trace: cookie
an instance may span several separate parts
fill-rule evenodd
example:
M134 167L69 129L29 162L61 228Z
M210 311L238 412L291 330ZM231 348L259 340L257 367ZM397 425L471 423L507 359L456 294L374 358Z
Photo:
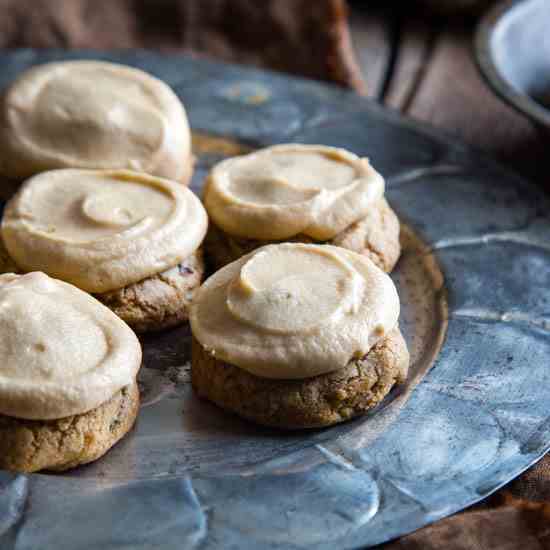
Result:
M6 89L0 98L0 175L20 182L31 176L44 171L61 168L102 169L129 169L188 184L193 173L193 156L191 152L191 137L186 112L180 100L168 85L143 71L127 66L100 61L77 60L44 64L25 71Z
M70 283L92 294L138 331L158 330L170 327L187 320L189 303L201 282L204 270L201 246L208 224L207 215L199 199L190 190L170 181L129 171L67 170L45 172L27 181L7 204L0 228L3 244L0 248L0 266L3 271L21 272L40 271Z
M405 381L409 362L407 347L398 327L399 298L391 278L365 256L336 246L298 243L282 243L262 247L231 263L212 275L199 289L190 308L190 324L193 337L191 370L193 386L197 394L243 417L261 424L287 429L297 429L329 426L361 414L376 406L394 385Z
M326 242L316 244L330 244L348 249L363 255L370 259L379 267L386 272L392 272L401 254L400 236L400 224L397 216L385 199L381 199L364 218L356 222L334 237ZM256 249L267 244L277 244L277 242L263 241L232 236L211 223L204 244L209 268L214 271ZM315 243L311 237L301 234L291 238L287 242Z
M62 471L95 461L107 452L130 431L136 420L139 408L139 393L137 382L118 391L108 402L86 413L48 421L21 419L0 415L0 469L21 472L35 472L43 470Z
M142 358L141 346L134 332L111 311L90 295L67 283L53 279L42 273L36 272L22 275L0 274L0 348L3 352L0 367L0 468L16 471L29 472L45 469L60 470L71 468L98 459L127 433L135 421L139 405L139 393L136 381Z
M227 159L214 166L207 177L203 200L211 221L206 250L215 269L262 245L284 242L299 242L336 245L364 255L388 273L393 269L401 252L399 240L399 220L384 197L384 180L368 161L342 149L318 145L285 144L266 148L249 154Z
M354 360L342 369L304 380L278 380L262 378L212 356L194 339L192 347L192 384L197 395L211 401L222 408L261 425L286 429L319 428L345 421L362 414L375 407L390 391L394 385L404 382L408 373L409 356L405 342L399 330L394 329L362 358Z

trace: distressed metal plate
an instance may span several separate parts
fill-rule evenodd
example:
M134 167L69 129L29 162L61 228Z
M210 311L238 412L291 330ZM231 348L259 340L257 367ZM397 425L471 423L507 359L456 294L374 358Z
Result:
M105 54L20 51L0 55L2 87L29 65L56 59L98 57L141 67L170 83L185 102L192 123L198 163L192 186L198 192L207 169L224 156L282 141L339 145L368 156L388 180L387 196L403 221L404 254L394 275L403 302L402 327L413 355L409 382L391 393L374 414L330 429L289 434L260 428L226 414L193 396L189 383L189 333L186 327L144 338L144 367L141 374L143 405L136 429L101 461L62 475L17 475L0 472L0 545L1 549L164 548L238 549L267 548L354 548L381 543L459 510L491 493L540 458L550 446L547 405L550 400L550 312L547 295L550 284L550 201L538 190L462 145L343 90L313 82L204 61L139 52Z

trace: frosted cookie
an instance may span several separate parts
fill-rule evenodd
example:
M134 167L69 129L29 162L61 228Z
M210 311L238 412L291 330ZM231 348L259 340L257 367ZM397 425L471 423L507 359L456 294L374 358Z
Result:
M44 64L26 71L5 90L0 101L0 175L20 181L39 172L59 168L114 169L129 169L170 179L187 184L191 178L193 166L189 125L184 107L170 87L156 78L138 69L106 62L79 60Z
M352 250L369 258L384 271L391 272L400 255L399 233L400 229L398 218L384 198L384 181L381 175L372 168L368 161L342 149L317 145L286 144L270 147L253 153L224 160L214 167L207 178L204 194L204 203L211 220L205 246L214 267L218 268L263 245L285 241L331 244Z
M45 172L26 181L16 195L7 203L1 226L1 234L6 253L0 256L16 265L18 272L39 271L72 284L93 294L137 331L157 330L173 326L187 320L189 304L202 279L204 268L200 246L207 229L207 215L200 201L189 189L171 181L129 171L96 171L66 169Z
M141 362L141 347L135 335L127 325L94 298L71 285L51 278L42 273L31 273L24 275L0 274L0 353L2 357L0 364L0 469L24 472L44 470L62 470L90 462L102 456L130 430L138 414L139 400L136 378Z
M209 278L200 289L191 307L190 320L193 337L192 358L192 384L199 396L209 399L221 407L260 424L289 429L321 427L331 425L364 413L379 403L395 384L406 380L410 355L398 327L400 305L396 289L390 278L365 256L335 246L285 243L266 246L226 266Z

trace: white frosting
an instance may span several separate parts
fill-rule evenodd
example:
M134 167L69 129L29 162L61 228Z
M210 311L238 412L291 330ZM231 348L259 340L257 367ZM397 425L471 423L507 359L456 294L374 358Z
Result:
M89 292L103 292L118 289L173 267L193 253L200 246L207 228L207 215L199 199L188 189L174 182L130 171L94 171L65 169L45 172L28 180L6 207L1 229L6 248L19 267L25 271L40 271L73 284Z
M330 239L366 215L375 203L384 196L384 180L371 166L368 161L342 149L317 145L286 144L270 147L257 152L224 160L214 167L208 177L204 193L205 206L214 223L228 233L240 237L264 240L281 240L304 234L320 241Z
M42 273L30 273L25 275L0 274L0 357L0 414L27 419L48 420L86 412L103 404L122 388L133 383L141 363L141 347L136 337L129 327L112 312L92 297L73 286L51 278Z
M115 64L96 61L71 61L45 64L25 72L4 93L0 108L0 169L5 176L23 178L48 169L61 168L132 169L179 181L190 172L191 153L190 132L185 110L176 95L166 84L143 71Z
M190 319L193 335L204 348L217 358L242 368L260 377L284 379L298 379L311 377L343 368L354 358L362 357L397 324L399 313L399 299L394 285L389 277L364 256L335 246L286 243L263 247L223 268L208 279L199 290L191 308Z

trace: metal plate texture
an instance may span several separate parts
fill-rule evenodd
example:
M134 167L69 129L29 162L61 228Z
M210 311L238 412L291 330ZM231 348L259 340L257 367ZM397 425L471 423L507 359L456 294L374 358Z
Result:
M25 69L37 63L70 58L99 58L141 67L169 83L186 104L193 131L197 164L192 186L198 193L207 170L225 156L280 142L318 143L341 146L368 157L387 179L387 196L403 222L403 255L393 276L402 300L401 325L413 357L408 383L394 390L372 414L329 429L288 433L256 427L224 413L193 395L189 382L189 333L186 327L144 337L144 364L140 376L143 403L136 429L99 462L61 475L0 473L0 547L4 550L125 549L323 549L367 547L403 535L482 499L538 460L550 448L550 303L550 204L543 192L460 143L346 91L315 82L203 60L138 51L101 53L22 50L0 54L0 86L4 86Z

